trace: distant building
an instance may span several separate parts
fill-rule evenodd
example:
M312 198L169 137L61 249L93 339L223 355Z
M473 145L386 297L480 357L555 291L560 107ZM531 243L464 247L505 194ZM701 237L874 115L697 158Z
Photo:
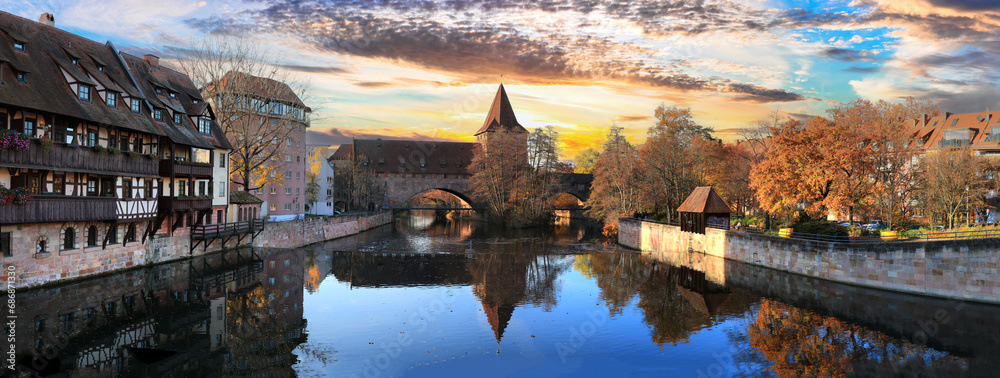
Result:
M904 124L908 130L913 130L925 149L930 150L953 148L969 147L979 155L1000 155L1000 110L958 114L946 113L937 116L925 115L921 118L908 120Z
M319 215L334 215L334 196L333 192L334 188L333 182L334 174L333 163L326 158L331 157L334 151L331 146L315 145L308 145L307 176L315 176L318 187L317 191L317 195L315 203L309 204L308 214ZM308 188L308 177L306 184Z

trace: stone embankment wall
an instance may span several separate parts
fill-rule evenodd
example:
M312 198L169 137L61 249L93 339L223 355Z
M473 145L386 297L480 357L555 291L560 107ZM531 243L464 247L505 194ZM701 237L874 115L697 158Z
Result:
M8 283L17 288L37 286L151 264L177 260L222 251L221 241L215 241L206 248L200 245L192 252L189 228L175 230L174 235L158 234L144 244L138 241L126 244L109 245L107 249L93 247L39 254L28 251L16 251L15 255L21 258L5 260L4 268L13 273ZM293 248L350 235L392 222L394 218L392 212L379 212L306 219L291 221L268 223L253 242L254 247ZM236 247L236 238L232 238L226 248ZM249 245L251 241L245 236L242 244Z
M620 219L619 244L663 257L680 252L695 252L802 275L851 284L917 294L1000 304L1000 277L997 273L1000 262L1000 239L991 239L878 243L837 243L810 241L727 230L707 229L705 235L683 232L676 226L629 219Z

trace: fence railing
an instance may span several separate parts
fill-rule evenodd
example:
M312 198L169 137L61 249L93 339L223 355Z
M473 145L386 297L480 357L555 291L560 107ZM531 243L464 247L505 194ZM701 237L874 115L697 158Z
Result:
M222 237L223 236L252 233L262 230L264 227L264 221L260 219L220 224L206 225L196 225L191 228L191 238L197 240Z
M779 230L767 230L748 227L724 227L710 225L706 228L712 228L754 234L813 241L837 243L894 243L903 242L936 241L1000 238L1000 228L994 229L947 231L931 231L913 230L899 232L895 235L844 236L823 235L797 232L793 230L791 234L786 236L779 234ZM680 227L678 222L661 222L631 217L626 218L646 222Z

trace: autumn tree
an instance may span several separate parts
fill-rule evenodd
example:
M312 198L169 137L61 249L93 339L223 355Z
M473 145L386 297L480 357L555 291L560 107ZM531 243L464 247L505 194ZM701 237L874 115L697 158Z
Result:
M636 148L629 142L622 133L623 128L616 126L612 126L598 158L594 163L592 173L594 177L590 197L586 203L591 208L586 212L591 217L602 220L607 224L617 224L618 217L634 212L638 209L641 192L643 192L639 160Z
M334 192L336 200L345 202L345 211L361 209L366 209L372 204L379 204L383 202L384 189L377 183L371 161L364 155L356 155L353 160L345 164L338 164L335 169Z
M558 183L556 174L560 163L558 159L559 152L558 145L558 135L551 126L534 129L527 137L527 167L519 178L511 195L516 215L524 221L530 222L547 219L551 212L551 199L555 196Z
M673 220L676 209L695 187L709 184L709 175L717 173L715 169L722 147L720 142L712 137L710 129L699 125L693 121L690 109L661 105L655 110L656 122L647 132L647 140L639 149L644 190L642 194L644 206L667 215L667 221Z
M751 185L751 171L753 167L761 163L766 159L771 141L771 130L780 126L789 119L779 111L775 110L762 117L738 132L739 138L735 145L730 146L728 150L728 176L725 186L729 188L730 198L735 199L734 204L744 213L761 211L765 217L765 228L770 228L771 218L771 213L762 209L755 193Z
M537 129L526 135L503 130L499 130L482 142L474 155L469 167L471 175L469 182L471 194L486 207L489 213L504 221L507 225L516 227L536 223L548 218L551 211L551 199L554 194L556 181L555 175L558 164L557 133L550 127Z
M575 162L575 167L574 172L576 173L587 174L592 173L592 169L593 165L599 157L599 152L591 148L589 148L582 151L578 154L574 160Z
M841 166L847 159L837 154L844 152L842 145L851 142L838 140L841 136L833 123L823 118L816 117L803 124L795 120L790 120L779 126L771 129L771 140L765 159L751 169L751 184L763 209L771 214L789 216L799 204L805 203L813 214L825 213L831 204L840 205L835 190L839 180L844 176L843 169L853 169Z
M937 219L942 219L949 228L954 228L959 214L972 211L979 203L987 182L980 173L982 162L979 157L974 155L969 147L955 149L946 149L929 153L919 165L920 173L918 179L917 195L920 203L924 206L928 219L933 226Z
M286 149L302 147L287 145L292 133L299 132L308 124L308 115L311 110L301 102L308 85L291 79L288 74L278 68L278 57L263 45L244 38L216 38L204 40L189 48L179 60L182 69L203 92L210 103L218 121L233 147L230 153L231 180L245 191L257 190L266 186L282 186L284 174L291 162L285 155L296 156Z
M314 210L315 204L318 200L319 196L320 187L317 176L311 172L307 172L307 180L306 191L305 204L307 211Z
M916 137L916 130L906 129L905 121L918 118L925 114L935 114L938 110L932 103L909 98L902 102L892 103L882 100L875 102L862 99L833 108L828 111L838 129L851 131L856 143L855 147L854 162L865 176L856 182L857 191L853 193L855 199L860 199L870 196L872 210L876 210L890 226L901 220L907 219L913 194L917 184L916 171L911 165L914 158L923 152L922 143ZM849 208L849 215L853 215Z

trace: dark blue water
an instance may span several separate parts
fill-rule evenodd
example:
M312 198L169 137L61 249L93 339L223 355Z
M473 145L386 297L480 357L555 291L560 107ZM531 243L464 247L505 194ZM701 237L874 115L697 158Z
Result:
M211 376L228 375L331 377L682 376L988 376L998 371L1000 307L913 296L837 284L695 255L678 254L659 261L608 243L593 226L567 222L549 229L503 231L472 221L450 221L427 215L401 219L394 224L356 236L293 250L235 251L21 294L23 300L38 304L19 316L43 323L19 334L22 340L41 340L22 348L23 357L36 347L57 352L42 372L79 376Z

